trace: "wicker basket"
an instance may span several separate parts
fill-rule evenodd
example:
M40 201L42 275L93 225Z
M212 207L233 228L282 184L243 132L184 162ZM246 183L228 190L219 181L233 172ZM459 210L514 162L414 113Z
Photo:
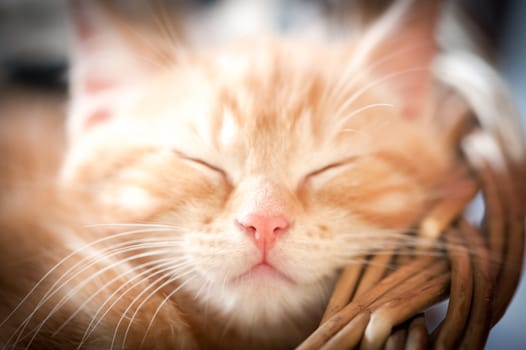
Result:
M362 266L353 265L344 269L336 285L319 327L298 349L349 349L359 347L363 349L454 349L482 349L492 328L502 317L518 284L522 263L524 244L524 224L526 193L524 183L526 169L524 161L513 160L507 153L502 139L479 126L471 111L466 107L458 109L448 136L458 147L463 162L469 171L474 190L470 198L448 199L436 205L420 224L419 236L435 239L434 248L415 251L411 257L397 257L395 251L390 255L378 255L371 258L373 263ZM422 311L447 298L449 302L446 316L435 330L429 335ZM482 193L485 209L484 218L479 226L469 223L463 216L464 209L476 193ZM499 155L499 162L468 142L464 142L471 138L483 138L490 141ZM396 263L396 269L387 269L388 263Z

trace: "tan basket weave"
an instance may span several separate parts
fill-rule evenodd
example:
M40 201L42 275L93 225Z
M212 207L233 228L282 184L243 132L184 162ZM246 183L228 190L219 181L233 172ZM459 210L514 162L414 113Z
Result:
M466 108L458 110L450 133L451 141L459 145L468 137L478 133L491 137L502 154L501 165L497 166L481 153L466 146L462 148L462 158L469 170L474 189L473 194L481 191L485 207L484 219L478 228L462 217L464 209L473 196L461 199L448 199L436 205L420 224L420 235L427 237L436 237L437 246L444 246L443 254L438 254L437 248L430 248L426 251L415 251L412 257L397 257L395 251L390 255L376 255L367 266L352 265L344 269L336 285L319 327L298 349L349 349L359 347L363 349L455 349L482 349L492 328L502 317L518 284L522 263L524 244L525 190L526 168L524 162L512 161L497 139L479 127L470 111ZM430 335L427 330L423 310L449 297L447 314L438 327ZM396 269L388 268L389 262L395 262Z

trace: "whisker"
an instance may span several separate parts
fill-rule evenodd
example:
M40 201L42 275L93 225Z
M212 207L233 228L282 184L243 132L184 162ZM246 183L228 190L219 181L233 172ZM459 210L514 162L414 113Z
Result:
M354 93L346 100L342 103L335 114L338 115L343 111L350 107L356 100L366 92L372 88L377 86L389 80L403 75L415 73L428 70L430 69L428 67L420 66L410 68L393 72L385 75L379 78L372 81L361 88Z
M185 229L184 227L167 224L151 223L100 223L96 224L88 224L83 226L88 228L95 227L133 227L154 228L178 229Z
M39 324L36 328L30 331L29 334L33 333L33 335L29 341L27 348L32 343L46 322L69 300L80 290L91 281L99 276L103 273L121 264L135 259L139 259L145 257L169 253L171 250L160 250L158 251L152 251L131 256L123 260L118 261L100 270L89 278L85 280L83 280L81 284L76 286L73 290L68 292L68 294L61 298L59 302L55 305L43 320ZM49 300L51 296L57 294L66 284L62 284L59 288L54 291L51 295L43 301L41 301L25 320L22 324L24 325L20 331L19 336L15 342L15 344L19 342L20 336L24 333L25 329L38 310ZM70 281L71 277L66 283Z
M373 104L369 104L352 111L350 114L344 116L338 123L339 125L343 125L344 124L354 117L367 110L375 108L391 108L395 107L395 105L387 103L375 103ZM341 108L337 110L335 114L338 115L343 112ZM356 130L350 129L344 129L344 131L348 131L351 130L356 132ZM337 128L338 131L341 128Z
M140 344L139 349L142 348L143 345L150 330L153 325L153 323L157 316L160 311L167 301L188 283L194 279L195 279L195 277L191 277L193 278L188 279L176 288L171 292L164 298L156 309L147 327L143 337ZM128 331L128 329L126 333L127 335ZM126 340L126 336L125 334L125 338Z
M195 301L200 300L201 294L207 287L207 286L211 283L207 282L201 285L199 289L195 294L194 292L193 300Z
M107 282L102 286L94 293L89 296L82 304L78 306L77 310L70 315L55 331L51 336L56 336L78 313L82 310L98 295L104 290L112 284L120 279L123 279L126 275L137 272L137 270L140 270L152 265L156 265L154 267L146 270L142 272L139 276L156 268L157 267L168 264L173 264L173 258L166 258L164 259L158 259L144 263L140 265L136 266L132 269L124 272L116 276ZM157 265L162 262L166 263L158 266ZM136 274L133 278L137 278Z
M108 297L104 303L100 306L92 318L84 334L78 349L80 349L81 346L87 339L97 327L104 318L117 303L122 300L122 298L130 292L135 288L149 279L160 274L164 274L167 272L172 272L174 268L185 267L189 265L189 263L182 263L174 265L173 261L169 264L163 264L163 266L158 266L154 268L149 269L150 272L160 269L154 273L147 276L134 283L129 287L117 298L109 305L101 316L97 320L97 316L101 313L106 304L107 304L123 289L134 280L140 277L146 273L142 273L133 278L122 285Z
M124 318L128 312L133 306L144 294L158 283L172 274L165 274L159 278L135 297L130 304L125 310L116 325L110 348L113 349L115 344L117 333ZM125 335L124 335L122 347L124 348L125 343L127 334L132 322L138 311L142 307L146 301L152 297L156 292L164 287L170 283L174 282L178 279L187 275L193 271L191 270L180 275L174 276L170 278L155 289L149 294L143 302L139 305L134 313L132 318L128 325Z
M107 254L93 258L92 256L85 257L75 264L57 279L44 295L34 309L33 313L36 313L41 306L45 304L48 300L60 290L68 283L83 272L87 270L104 259L107 259L113 256L132 251L147 248L152 248L157 247L157 245L145 244L140 244L128 246L130 242L125 242L111 247L98 252L102 254L112 251L112 254ZM62 280L76 269L79 265L83 265L82 269L71 276L59 286L57 286ZM165 247L168 243L164 240L160 240L161 244L158 246ZM85 265L87 259L94 259L91 263ZM113 249L117 246L125 246L125 248ZM143 239L138 241L142 243ZM33 317L31 313L29 317Z
M330 88L331 93L328 97L328 105L338 105L342 102L339 101L345 93L354 87L359 80L365 78L373 70L395 59L400 55L414 50L418 50L430 45L430 44L426 42L424 43L419 43L412 45L404 46L387 54L367 65L367 69L363 69L356 72L358 65L353 62L347 66L345 70L339 75L339 79L337 80L335 85ZM351 73L355 73L350 80L346 80Z
M31 289L22 299L17 305L6 317L0 324L0 328L11 318L29 298L44 281L55 271L67 261L75 255L81 252L86 249L93 247L94 245L108 241L112 239L118 238L140 233L153 232L152 230L137 230L129 231L104 237L87 244L78 249L73 251L62 259L40 278L37 282Z

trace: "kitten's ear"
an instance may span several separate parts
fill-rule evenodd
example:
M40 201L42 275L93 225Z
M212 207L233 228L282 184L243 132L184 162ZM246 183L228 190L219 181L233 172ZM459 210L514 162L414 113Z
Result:
M71 101L70 130L75 133L107 121L111 119L114 107L115 97L125 89L139 85L141 80L150 75L167 61L175 58L174 45L163 45L155 42L160 40L160 36L156 36L142 27L140 21L135 22L126 16L109 1L101 0L70 0L70 10L73 29L73 40L71 58L70 85Z
M432 62L438 51L437 43L435 38L442 6L440 0L402 0L394 2L391 7L366 33L361 45L369 46L368 65L378 79L382 79L395 93L397 99L406 115L411 118L427 115L432 107L433 79L431 68ZM376 43L371 46L371 42Z

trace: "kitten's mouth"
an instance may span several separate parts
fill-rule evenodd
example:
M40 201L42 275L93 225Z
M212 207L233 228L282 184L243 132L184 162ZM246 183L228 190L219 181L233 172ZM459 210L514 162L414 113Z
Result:
M281 280L291 284L297 284L294 280L267 262L263 261L253 266L248 270L232 280L235 282L250 281L261 281L274 279Z

